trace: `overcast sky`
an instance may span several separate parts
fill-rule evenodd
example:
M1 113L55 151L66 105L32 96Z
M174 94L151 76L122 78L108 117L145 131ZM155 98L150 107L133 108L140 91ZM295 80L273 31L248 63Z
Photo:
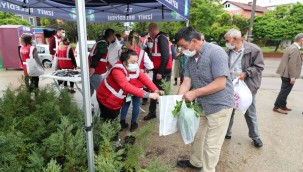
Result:
M283 4L294 3L298 2L303 3L303 0L257 0L257 5L262 6L267 6L278 5ZM230 1L239 2L245 3L249 2L251 2L254 0L232 0ZM225 2L225 0L222 1Z

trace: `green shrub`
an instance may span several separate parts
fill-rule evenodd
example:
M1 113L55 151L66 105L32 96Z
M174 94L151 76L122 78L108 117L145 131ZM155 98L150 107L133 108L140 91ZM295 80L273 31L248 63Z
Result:
M47 165L47 167L45 168L43 168L43 172L61 172L61 165L60 165L55 161L57 160L51 160Z
M52 87L45 87L34 93L29 93L25 87L23 86L15 90L6 89L0 101L0 172L17 172L26 171L37 172L82 171L87 171L87 155L85 133L83 129L84 123L84 117L83 113L77 106L70 96L69 92L63 91L57 94ZM144 150L150 143L149 136L154 130L154 124L152 123L141 128L137 132L133 134L137 141L134 145L130 144L121 145L117 140L117 134L120 129L120 124L118 120L101 123L98 117L93 117L93 127L95 156L95 168L96 172L115 172L124 171L128 172L141 170L139 160L144 154ZM154 167L149 169L155 169Z

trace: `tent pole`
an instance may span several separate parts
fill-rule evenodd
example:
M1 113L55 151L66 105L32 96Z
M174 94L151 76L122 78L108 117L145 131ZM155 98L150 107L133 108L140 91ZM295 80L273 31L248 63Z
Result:
M189 20L187 20L186 23L186 27L190 26L189 25Z
M88 164L88 168L89 172L94 172L94 160L93 139L92 121L91 106L90 85L89 77L87 49L87 38L86 21L85 4L85 0L77 0L76 3L77 24L78 36L80 52L81 69L82 75L81 74L82 79L83 101L83 109L85 117L85 124L87 147Z

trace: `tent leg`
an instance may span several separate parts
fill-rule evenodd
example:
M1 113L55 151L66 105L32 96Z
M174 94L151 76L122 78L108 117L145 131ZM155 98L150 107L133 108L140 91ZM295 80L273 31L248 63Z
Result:
M90 86L89 75L89 74L87 50L87 40L86 19L85 4L85 0L78 0L74 2L76 2L77 20L77 24L78 34L79 44L81 63L82 80L83 98L83 103L85 119L85 124L87 147L88 164L88 168L89 172L94 172L94 160L93 139L92 121L91 106Z

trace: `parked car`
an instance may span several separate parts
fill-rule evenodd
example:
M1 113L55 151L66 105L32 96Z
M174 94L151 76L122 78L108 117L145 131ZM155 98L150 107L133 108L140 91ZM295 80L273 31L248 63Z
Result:
M49 45L45 44L37 44L36 46L39 58L41 62L45 68L51 68L52 64L52 56L49 51Z
M76 46L76 48L74 54L76 59L77 65L78 66L80 66L80 58L79 45L79 41ZM92 48L96 42L95 40L88 40L87 43L87 54L88 56Z

